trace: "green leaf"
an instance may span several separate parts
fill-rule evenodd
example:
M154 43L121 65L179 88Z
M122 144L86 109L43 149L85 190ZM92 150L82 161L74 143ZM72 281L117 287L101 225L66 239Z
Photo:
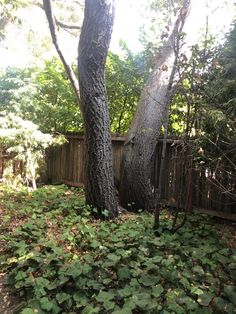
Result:
M91 287L95 290L101 290L102 287L103 289L103 285L100 283L94 280L88 280L87 282L87 286L90 287Z
M158 264L163 260L163 256L155 255L157 256L154 256L151 260L153 263Z
M26 273L22 271L18 271L16 276L15 279L16 281L20 281L25 279L26 277L27 279L27 274Z
M236 262L232 263L231 262L228 266L229 269L232 270L236 270Z
M55 313L56 314L60 313L62 309L59 307L56 300L53 300L52 302L53 306L52 311L53 314Z
M199 307L197 303L198 302L194 302L196 301L187 296L184 297L182 297L178 298L178 303L181 304L185 304L187 309L187 310L191 311L195 310Z
M195 294L200 296L200 295L204 294L204 291L198 287L196 286L195 286L190 289L191 293Z
M236 306L236 287L234 286L227 285L229 286L224 286L224 292L225 294L232 303Z
M53 303L46 297L44 297L40 299L40 305L42 309L48 311L52 310L53 306Z
M148 273L144 273L139 280L139 282L145 286L152 286L156 284L159 280L159 277L156 278L155 276L147 274Z
M190 283L186 278L182 277L180 280L180 282L183 286L185 288L189 288L190 287Z
M97 307L93 307L90 305L89 305L85 307L81 313L82 314L95 314L99 313L99 308Z
M104 216L104 217L108 217L109 215L109 211L107 210L103 210L102 213Z
M65 277L67 274L67 276L71 276L74 279L78 278L82 273L82 269L80 268L78 264L74 265L73 265L67 269L64 273Z
M61 304L66 301L70 299L71 297L71 295L63 292L58 293L56 294L56 298L59 304Z
M219 250L218 253L223 255L228 256L230 255L229 249L227 248L226 248Z
M226 313L231 314L235 313L235 306L231 303L228 302L228 300L218 297L217 297L213 299L213 304L215 311L216 314Z
M98 302L103 302L112 300L114 297L114 293L107 291L109 292L104 291L100 291L98 295L95 297Z
M193 259L197 259L201 260L208 252L202 249L199 249L195 248L192 254Z
M164 289L159 283L159 285L152 287L152 295L156 298L157 298L161 295L164 290Z
M113 281L109 278L105 278L103 281L104 286L105 285L108 285Z
M128 266L124 266L124 267L119 268L117 274L119 279L122 280L129 279L130 277L130 271Z
M91 247L95 249L101 246L101 243L100 242L96 240L92 240L91 243Z
M194 273L198 273L197 274L202 276L203 274L204 276L204 271L202 267L198 265L197 265L192 268L192 269Z
M185 314L186 312L186 310L178 304L176 303L172 303L170 304L169 304L167 309L174 312L174 313L179 314Z
M118 310L113 311L111 314L132 314L132 312L133 314L132 309L130 309L126 307L127 308L125 308Z
M148 293L142 292L144 293L138 293L132 296L132 298L131 298L134 303L139 307L143 309L147 309L145 308L152 303L152 300L150 294Z
M199 308L194 311L194 314L212 314L212 313L216 314L214 310L214 313L210 307L201 307Z
M35 311L33 309L29 308L24 308L26 309L22 309L24 310L20 313L23 314L35 314Z
M85 294L79 291L78 291L73 294L73 298L76 303L77 307L87 306L86 305L86 303L87 305L89 300Z
M28 308L26 309L30 309L33 310L34 313L43 314L46 312L43 310L42 309L39 301L35 299L31 299L33 300L30 300L28 304ZM56 314L56 312L54 313Z
M114 262L114 264L118 262L121 258L121 257L116 255L112 253L109 253L107 256L108 259L112 262Z
M232 280L236 281L236 269L230 269L229 267L230 276L232 279Z
M217 261L218 261L224 265L230 263L231 261L231 259L227 256L222 255L218 253L214 254L212 257Z
M197 301L200 305L204 306L208 306L213 298L212 295L205 293L203 294L198 295L198 297Z
M103 306L106 310L107 311L113 310L115 306L115 302L110 301L108 300L107 300L103 302Z
M118 291L118 295L122 297L122 298L127 297L131 295L134 289L134 288L128 285L124 285L126 286L122 289L119 289Z
M166 242L165 244L165 241L164 241L159 238L154 238L156 239L153 239L149 242L151 243L158 247L160 247L165 246Z

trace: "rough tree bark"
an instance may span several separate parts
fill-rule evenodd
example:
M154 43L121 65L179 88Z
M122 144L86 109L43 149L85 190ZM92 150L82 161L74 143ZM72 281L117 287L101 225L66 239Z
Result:
M184 2L177 19L174 25L173 30L167 41L158 53L153 71L152 71L145 87L142 92L140 99L139 104L126 140L122 163L120 191L120 199L122 206L126 207L132 203L132 209L143 209L147 210L154 209L155 203L153 182L151 182L151 168L152 160L157 142L164 119L167 114L170 98L172 94L172 88L176 65L176 43L182 30L190 5L190 0L184 0Z
M79 44L79 56L78 61L81 104L84 120L85 142L86 150L85 154L86 180L85 184L86 200L88 204L97 208L100 212L104 209L108 209L111 218L117 215L117 205L115 200L111 145L110 126L108 107L108 102L105 83L105 63L111 36L114 18L114 0L85 0L85 14Z
M62 62L77 98L78 104L82 112L84 120L86 166L85 173L85 185L86 203L97 209L99 217L104 209L108 210L110 219L117 215L117 206L115 198L114 180L112 164L112 155L108 103L105 82L105 64L113 26L114 16L114 0L85 0L85 8L84 19L79 42L79 55L78 59L79 73L79 83L73 70L65 58L59 44L57 36L56 27L57 22L52 12L52 5L51 0L43 0L43 5L49 25L51 35L53 43Z

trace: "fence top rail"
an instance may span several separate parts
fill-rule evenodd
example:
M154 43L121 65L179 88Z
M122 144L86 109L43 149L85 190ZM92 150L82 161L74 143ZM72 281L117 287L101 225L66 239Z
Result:
M74 134L64 134L67 139L69 140L71 139L84 140L84 135L83 133L79 134L81 133L77 134L76 133ZM120 136L112 135L112 141L116 141L125 142L126 138L125 136Z
M175 144L184 143L184 139L180 137L176 136L168 136L167 139L164 139L161 135L158 139L158 142L163 142L164 140L168 143L173 143ZM69 134L64 134L65 136L68 140L73 139L84 140L84 134L82 133L67 133ZM112 141L125 142L126 140L126 135L121 135L111 134ZM190 143L191 142L195 139L190 139Z

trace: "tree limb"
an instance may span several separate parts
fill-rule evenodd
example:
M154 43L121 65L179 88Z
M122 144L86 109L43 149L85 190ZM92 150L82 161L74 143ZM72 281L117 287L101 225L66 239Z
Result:
M54 20L56 25L62 28L73 36L77 36L70 31L76 30L80 30L81 28L80 26L74 25L69 25L62 22L57 19L55 15L54 16ZM40 8L44 11L44 6L39 2L34 2L33 0L32 5L34 5Z
M43 0L43 8L45 12L48 22L51 35L52 41L63 64L66 72L76 96L78 102L80 105L80 97L79 84L74 72L72 68L66 60L60 48L57 37L56 30L56 23L52 13L52 7L51 0Z
M82 28L79 26L73 25L69 25L64 23L60 21L55 17L54 17L56 25L61 26L59 27L63 27L61 28L68 30L66 29L73 30L79 30Z

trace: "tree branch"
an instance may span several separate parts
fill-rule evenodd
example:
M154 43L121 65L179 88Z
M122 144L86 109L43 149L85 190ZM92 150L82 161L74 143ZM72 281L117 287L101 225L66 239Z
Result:
M62 22L57 19L55 15L54 16L54 20L56 25L62 28L73 36L77 36L70 31L76 30L80 30L82 28L79 26L73 25L69 25ZM32 5L34 5L40 8L44 11L44 6L39 2L34 2L33 0Z
M74 72L72 68L66 60L60 48L57 37L56 30L56 23L52 13L52 7L51 0L43 0L43 8L45 12L48 22L51 35L52 41L63 64L66 72L76 96L78 102L80 105L80 97L79 84Z
M61 26L59 27L63 27L61 28L68 30L66 29L73 30L79 30L82 28L79 26L73 25L69 25L59 21L56 17L54 17L56 25Z

